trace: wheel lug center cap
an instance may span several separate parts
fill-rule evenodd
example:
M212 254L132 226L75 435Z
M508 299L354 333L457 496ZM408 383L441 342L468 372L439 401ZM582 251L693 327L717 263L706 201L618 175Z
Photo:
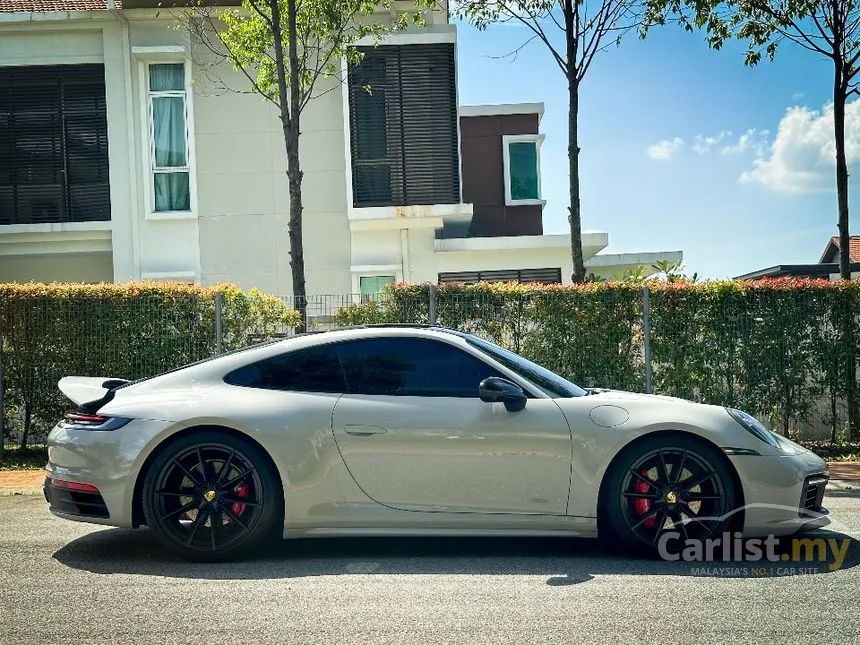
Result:
M209 503L211 503L215 500L217 496L217 492L214 490L209 490L205 492L204 492L203 496L205 500Z
M667 504L673 505L678 502L678 496L676 491L670 489L665 495L665 500Z

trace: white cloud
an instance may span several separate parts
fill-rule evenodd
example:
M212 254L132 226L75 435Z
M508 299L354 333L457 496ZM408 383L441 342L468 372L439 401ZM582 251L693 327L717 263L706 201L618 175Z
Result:
M833 108L831 103L819 111L797 106L788 109L779 124L774 143L754 160L752 169L741 174L740 181L748 183L759 183L775 191L799 193L834 190L835 147L833 139ZM860 100L846 105L846 153L849 165L860 159Z
M656 160L669 160L684 144L683 138L676 137L675 138L662 140L648 148L647 153L650 158Z
M764 152L764 148L767 141L768 130L760 131L754 128L746 131L735 141L731 130L723 130L713 135L705 135L699 134L695 136L692 149L699 154L704 155L716 151L723 155L738 154L751 150L756 152L760 157Z
M758 130L752 127L739 137L736 143L723 147L719 152L724 155L745 153L748 150L753 150L759 158L763 156L768 142L769 130Z
M724 130L712 136L704 136L700 134L695 136L693 146L694 151L701 155L709 152L717 146L727 137L731 136L731 131Z

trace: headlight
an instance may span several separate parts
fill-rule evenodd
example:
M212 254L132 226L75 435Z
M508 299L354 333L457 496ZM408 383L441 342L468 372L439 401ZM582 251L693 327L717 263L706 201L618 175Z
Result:
M756 419L750 415L740 410L728 408L726 408L727 412L739 425L762 441L778 449L783 449L778 437L767 429Z

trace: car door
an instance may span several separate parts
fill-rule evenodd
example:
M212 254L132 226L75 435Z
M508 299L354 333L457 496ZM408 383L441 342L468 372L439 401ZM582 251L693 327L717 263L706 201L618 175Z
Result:
M287 351L238 368L227 374L224 379L226 384L250 389L237 399L228 398L229 405L237 407L233 414L265 438L268 444L277 454L293 486L300 488L315 483L329 470L331 464L340 462L339 453L331 440L331 416L336 402L346 389L337 348L329 343L302 349Z
M489 376L502 376L489 364L453 344L428 338L392 337L345 342L339 345L348 392L336 402L332 420L333 435L349 472L365 493L378 503L400 510L440 512L565 514L568 497L570 473L570 430L563 414L551 398L530 398L524 410L509 413L501 403L485 403L478 398L478 383Z

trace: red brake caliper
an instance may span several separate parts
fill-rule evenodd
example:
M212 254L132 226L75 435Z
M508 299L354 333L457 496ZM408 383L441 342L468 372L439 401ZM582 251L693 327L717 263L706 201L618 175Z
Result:
M248 484L240 484L235 490L236 497L245 498L249 496L250 489ZM235 516L240 517L246 508L246 504L236 503L231 504L231 511Z
M650 512L652 505L652 501L647 499L638 498L634 500L634 508L638 516L642 516ZM637 478L634 484L634 491L638 493L648 493L651 488L646 482ZM648 528L653 528L655 521L655 517L650 517L644 521L644 526ZM647 475L647 470L643 470L641 474L645 479L649 479Z

